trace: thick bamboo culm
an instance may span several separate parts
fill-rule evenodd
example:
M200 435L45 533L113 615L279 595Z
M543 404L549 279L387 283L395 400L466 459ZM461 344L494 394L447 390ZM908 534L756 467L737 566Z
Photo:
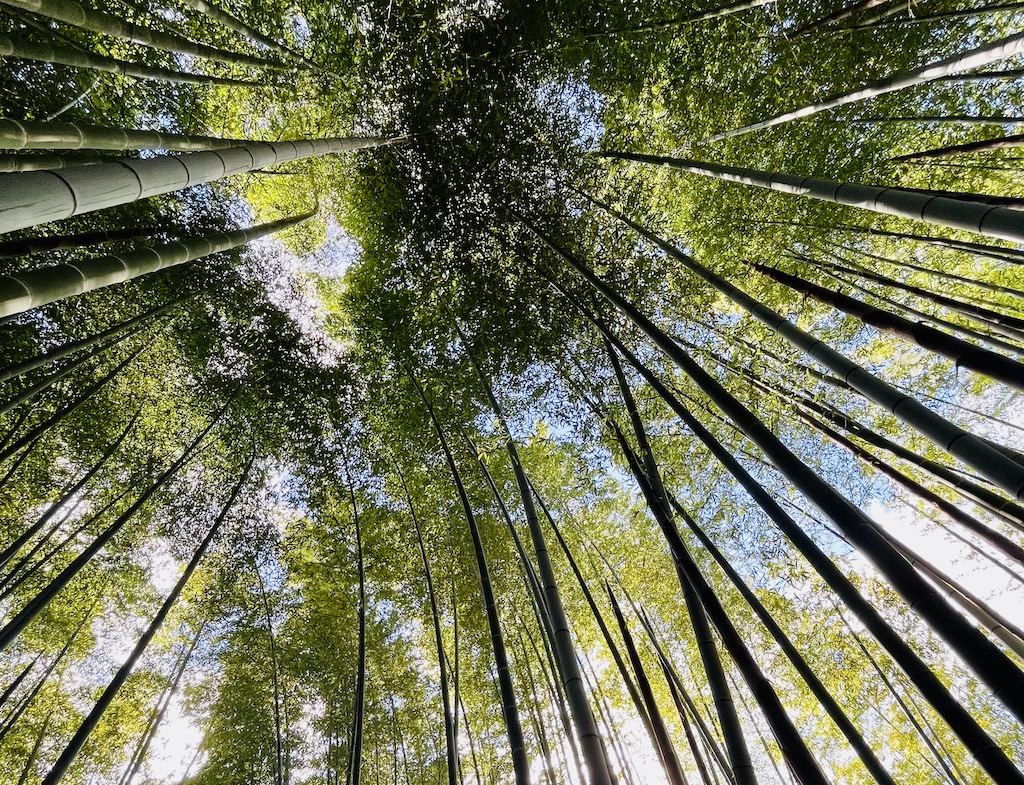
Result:
M155 271L182 264L243 245L253 240L290 228L311 217L314 213L307 214L228 233L217 232L155 247L147 247L120 254L101 257L30 270L0 277L0 317L11 316L64 298L128 280Z
M122 159L107 163L56 171L39 171L0 175L0 233L9 232L185 188L235 174L256 170L278 163L390 143L376 138L330 138L272 143L253 143L226 149L144 159Z

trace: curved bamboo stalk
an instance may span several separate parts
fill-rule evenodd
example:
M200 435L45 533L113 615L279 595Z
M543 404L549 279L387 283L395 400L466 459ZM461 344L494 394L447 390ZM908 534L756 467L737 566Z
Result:
M122 529L143 505L193 458L201 443L225 415L232 400L232 395L203 429L171 464L124 512L97 537L69 564L16 614L8 622L0 631L0 651L5 650L17 637L20 633L107 543Z
M295 67L194 42L176 34L159 31L134 22L129 23L109 14L91 8L73 0L0 0L0 3L81 28L160 50L219 62L230 65L247 66L283 71L296 71Z
M438 655L440 688L445 727L446 751L448 768L447 777L449 785L457 785L459 762L445 654L442 634L441 619L429 561L420 524L404 474L396 459L392 456L391 463L399 478L403 491L404 498L414 525L415 534L423 568L431 612L435 643Z
M890 161L899 162L917 160L968 153L996 151L1024 146L1024 134L1018 134L1005 136L995 139L978 141L940 147L894 157Z
M559 666L568 703L588 768L591 785L611 785L612 777L609 762L578 662L578 658L545 538L542 530L528 479L503 411L488 380L471 352L466 347L466 354L472 365L489 404L502 430L506 449L515 477L537 561L543 597L552 628L552 644ZM468 348L468 342L463 335L463 342Z
M917 192L907 189L844 183L810 177L713 164L694 160L614 151L597 153L599 156L665 166L707 177L744 184L805 197L964 230L1024 244L1024 214L1008 207L986 205L981 203Z
M255 240L293 227L313 216L315 212L310 213L228 233L217 232L164 245L37 269L0 277L0 317L16 314L72 296L122 282L159 270L183 264L244 245Z
M182 4L199 12L213 21L278 54L293 59L322 70L304 57L251 27L207 0L180 0Z
M52 363L78 351L96 345L111 336L131 330L141 323L164 315L178 305L194 297L194 295L188 295L152 309L86 338L64 344L42 354L23 360L0 369L0 382L5 382Z
M693 517L688 514L674 496L669 494L669 503L719 565L779 646L829 717L841 731L864 765L879 785L896 785L892 775L887 771L854 724L787 635L728 560Z
M462 505L473 542L496 667L502 704L501 708L509 740L517 785L530 785L529 763L510 669L485 553L474 513L455 459L435 411L420 384L411 373L406 371L428 413L434 430L439 439Z
M1024 33L1017 33L980 47L945 58L902 74L898 74L872 83L862 88L835 96L764 120L714 135L708 138L708 142L719 141L788 122L838 107L919 85L959 72L968 71L1015 56L1024 51Z
M106 160L101 156L89 153L70 156L50 155L0 155L0 173L7 173L28 172L64 169L79 166L92 165L102 163Z
M135 239L147 236L156 232L154 228L140 226L121 229L94 231L68 235L37 236L16 241L0 242L0 257L13 257L33 254L60 249L90 247L105 243Z
M269 88L273 85L224 77L187 73L168 68L124 61L64 45L52 43L42 43L19 38L0 33L0 56L22 59L118 74L139 79L213 86L225 86L255 88Z
M122 159L92 166L76 167L59 173L46 171L0 175L0 234L170 192L283 162L345 151L390 144L397 140L345 138L331 138L277 143L253 143L217 151L197 152L143 159Z

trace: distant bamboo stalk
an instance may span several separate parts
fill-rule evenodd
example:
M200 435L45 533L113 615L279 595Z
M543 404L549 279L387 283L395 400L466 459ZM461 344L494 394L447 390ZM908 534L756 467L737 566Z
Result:
M208 75L186 73L172 69L119 60L64 45L36 42L0 34L0 56L17 58L119 74L140 79L209 85L260 88L273 86L269 84Z
M309 61L302 55L282 45L270 37L263 34L214 4L205 0L180 0L182 4L197 11L213 21L243 36L251 41L291 59L297 60L311 66L319 68L316 64Z
M924 66L871 83L859 89L831 97L770 118L714 135L708 138L708 142L718 141L778 125L842 106L923 84L958 72L972 70L979 67L1013 57L1024 51L1024 31L989 44L930 63Z
M981 140L973 142L945 146L894 157L890 160L898 162L940 157L965 153L993 151L1024 146L1024 134L1016 134L989 140Z
M742 0L734 3L705 12L654 22L632 26L626 26L592 33L587 36L591 38L612 35L665 30L684 25L706 21L730 15L746 10L754 9L774 3L778 0Z
M129 23L109 14L88 7L74 0L0 0L0 3L81 28L153 48L233 65L249 66L273 70L294 71L296 67L256 57L241 54L194 42L179 35L155 30L134 22Z

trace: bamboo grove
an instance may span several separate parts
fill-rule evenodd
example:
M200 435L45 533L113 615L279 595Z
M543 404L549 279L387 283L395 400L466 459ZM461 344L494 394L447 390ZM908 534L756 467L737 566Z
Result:
M1024 66L1024 3L855 0L461 2L224 0L0 0L0 781L26 785L492 785L1024 784L1024 240Z

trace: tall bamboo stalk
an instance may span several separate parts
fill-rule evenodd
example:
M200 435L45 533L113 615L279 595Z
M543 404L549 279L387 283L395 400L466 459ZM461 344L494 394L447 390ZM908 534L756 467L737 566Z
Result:
M197 152L143 159L121 159L91 166L75 167L59 174L47 171L6 174L0 175L0 234L186 188L244 172L255 171L277 163L350 150L393 144L396 140L369 138L329 138L271 143L257 142L218 151Z
M612 785L612 777L606 752L579 667L577 655L545 538L541 528L529 481L502 409L487 378L467 347L466 352L490 406L501 428L507 452L512 466L533 545L545 604L552 626L552 644L563 680L563 685L586 762L591 783L595 785Z
M694 160L615 151L599 152L600 156L670 167L706 177L744 184L805 197L964 230L1019 243L1024 242L1024 213L1014 209L913 191L909 189L853 184L796 175L721 165Z
M217 518L193 555L186 568L124 663L113 677L96 702L43 781L43 785L56 785L62 778L128 677L175 604L212 542L249 477L252 463L250 459Z
M72 296L122 282L163 269L183 264L244 245L277 232L288 230L313 216L315 211L302 215L231 232L216 232L159 246L142 248L103 257L96 257L49 267L45 267L0 277L0 317L10 316Z
M124 61L56 43L43 43L11 36L0 33L0 57L9 57L111 73L139 79L177 83L185 83L201 85L255 88L264 88L272 86L264 83L200 74L188 73L168 68Z
M188 55L231 65L248 66L283 71L294 71L295 67L268 60L225 50L188 40L182 36L153 29L135 22L130 23L72 0L0 0L3 4L81 28L180 55Z
M968 71L1015 56L1024 51L1024 33L1018 33L981 46L872 83L854 91L839 94L818 102L757 122L711 136L707 141L713 142L771 127L845 105L916 86L960 72Z
M945 418L926 408L912 397L880 379L767 307L639 224L602 202L594 200L596 204L625 223L711 285L735 303L849 384L861 394L915 429L1015 498L1024 500L1024 468L980 438L960 428Z
M485 607L501 696L502 710L510 745L514 771L517 785L530 785L529 763L507 654L485 554L476 519L458 467L444 431L432 405L418 381L409 373L409 377L426 409L444 452L471 533Z
M145 130L85 125L79 123L18 121L8 118L0 118L0 149L17 150L93 150L116 151L141 150L167 150L185 152L217 150L251 144L253 140L172 133L164 131Z

